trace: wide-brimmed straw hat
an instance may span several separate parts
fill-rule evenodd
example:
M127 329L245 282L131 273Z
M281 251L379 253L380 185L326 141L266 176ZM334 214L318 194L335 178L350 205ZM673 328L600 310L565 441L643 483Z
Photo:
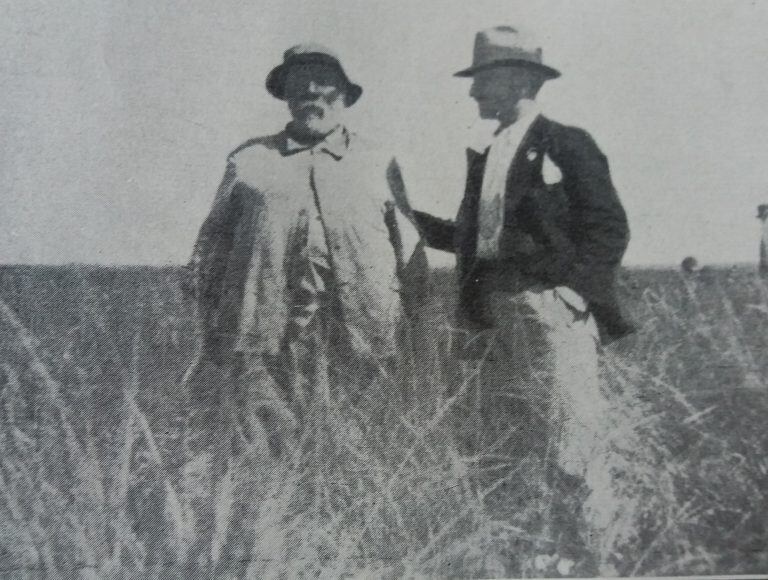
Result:
M547 79L553 79L560 76L560 72L542 62L542 50L528 34L522 33L517 29L510 26L498 26L477 33L474 46L473 61L470 67L456 73L456 77L470 77L479 71L500 66L514 66L523 67L538 72Z
M294 46L285 51L282 64L275 67L268 75L266 81L266 89L276 98L285 100L285 82L287 73L292 66L312 64L324 64L335 68L341 75L346 82L347 105L351 106L359 99L363 91L362 87L354 83L349 79L340 62L339 58L333 51L322 45L311 43L306 43Z

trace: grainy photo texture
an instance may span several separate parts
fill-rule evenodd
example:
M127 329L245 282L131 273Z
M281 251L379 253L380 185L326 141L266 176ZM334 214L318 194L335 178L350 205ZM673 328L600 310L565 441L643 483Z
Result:
M742 1L585 1L309 2L3 1L0 28L0 161L0 577L17 579L450 578L753 575L768 572L768 146L767 3Z

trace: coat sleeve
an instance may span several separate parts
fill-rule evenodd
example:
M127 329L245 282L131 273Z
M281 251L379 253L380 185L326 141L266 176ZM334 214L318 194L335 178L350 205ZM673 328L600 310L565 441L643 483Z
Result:
M564 186L570 208L570 236L575 248L574 260L570 267L569 277L576 289L593 296L601 294L599 286L605 286L607 276L612 276L622 259L629 240L629 229L626 214L612 182L607 160L589 134L579 129L567 128L552 148L551 155L562 171Z
M238 217L238 208L232 194L236 180L236 167L231 157L228 161L224 176L217 191L210 211L199 231L188 267L194 274L194 280L197 298L208 307L213 306L217 296L216 285L223 275L222 269L226 266L225 262L226 255L231 247L234 225Z

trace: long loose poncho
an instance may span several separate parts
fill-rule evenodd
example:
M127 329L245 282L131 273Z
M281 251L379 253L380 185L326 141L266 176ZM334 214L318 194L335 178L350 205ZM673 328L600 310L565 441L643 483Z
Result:
M311 149L293 141L286 132L249 141L229 155L226 171L209 215L201 229L193 254L206 354L219 359L233 353L276 355L285 343L294 309L312 261L321 260L331 272L334 297L339 306L339 315L356 353L384 357L393 355L397 347L397 328L402 322L404 285L402 273L410 268L426 268L422 246L403 192L393 192L389 183L399 181L399 171L393 158L341 127Z

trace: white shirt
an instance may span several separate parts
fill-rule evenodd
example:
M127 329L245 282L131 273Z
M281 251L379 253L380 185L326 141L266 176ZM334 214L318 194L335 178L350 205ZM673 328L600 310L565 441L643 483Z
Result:
M540 110L534 100L523 99L517 104L519 115L515 123L507 127L496 135L489 149L483 178L480 202L477 256L483 258L494 258L498 255L499 242L504 220L504 203L508 174L514 157L534 120L539 116Z

